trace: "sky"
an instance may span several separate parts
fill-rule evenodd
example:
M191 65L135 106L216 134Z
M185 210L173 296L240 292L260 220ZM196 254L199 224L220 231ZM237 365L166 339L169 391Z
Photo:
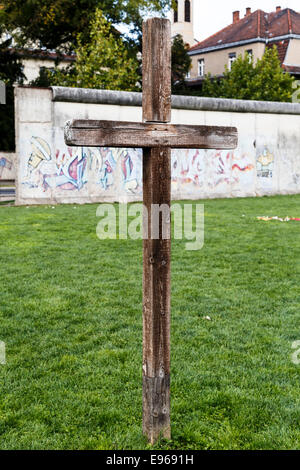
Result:
M280 0L203 0L194 0L194 6L195 10L194 15L194 34L196 39L200 41L206 38L232 23L232 15L233 11L238 10L240 11L240 18L244 17L247 6L252 8L252 12L258 9L268 12L275 11L277 6L281 6L283 8L290 8L300 12L300 4L299 0L288 0L286 1Z

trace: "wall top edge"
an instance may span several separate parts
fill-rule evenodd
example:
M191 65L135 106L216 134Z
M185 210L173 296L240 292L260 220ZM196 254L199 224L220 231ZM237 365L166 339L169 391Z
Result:
M195 110L226 112L249 113L286 114L300 115L300 103L288 103L260 101L242 100L185 96L174 95L172 98L172 109ZM134 106L138 107L142 106L142 93L118 91L89 89L61 87L51 87L52 95L52 101L57 102L89 103L92 104L105 104L123 106Z
M137 92L130 92L107 90L90 89L82 88L59 87L51 86L52 94L52 101L97 104L110 104L124 106L136 106L138 107L142 105L142 94Z

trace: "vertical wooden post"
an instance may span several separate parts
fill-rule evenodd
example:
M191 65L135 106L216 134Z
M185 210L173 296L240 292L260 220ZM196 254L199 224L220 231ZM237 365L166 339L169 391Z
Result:
M65 127L65 140L68 145L83 146L118 147L139 146L143 147L143 177L144 205L147 211L147 224L144 224L144 242L143 253L144 259L143 282L143 431L152 445L160 436L171 439L170 412L170 299L171 281L170 277L171 245L170 235L171 217L170 211L171 197L171 146L178 148L209 148L228 149L237 147L237 129L201 126L183 126L167 125L171 118L171 29L169 20L154 18L143 24L143 120L148 124L106 121L73 120ZM160 207L162 212L157 224L157 214Z
M157 18L152 18L143 23L143 122L161 122L163 123L171 121L171 24L169 20Z
M171 205L171 149L161 148L150 148L143 151L143 180L144 204L148 213L147 237L144 241L143 253L144 257L143 286L143 433L153 445L160 436L171 439L170 412L170 277L171 241L163 239L162 228L162 217L159 223L159 240L151 240L152 228L153 205ZM171 53L170 24L169 20L154 18L144 23L143 34L143 119L147 122L169 122L171 115Z

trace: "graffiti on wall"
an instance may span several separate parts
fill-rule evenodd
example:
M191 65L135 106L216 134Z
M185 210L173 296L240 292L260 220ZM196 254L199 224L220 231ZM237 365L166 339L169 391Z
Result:
M252 173L255 167L247 154L236 155L232 152L211 150L207 151L203 150L174 150L172 153L172 183L179 183L184 186L192 184L201 188L207 180L209 187L214 188L222 184L231 185L229 184L239 183L241 175L249 172Z
M1 157L0 155L0 179L9 179L9 177L3 178L8 175L8 172L12 172L13 170L13 163L5 157L3 156Z
M31 153L27 162L27 173L23 183L31 188L39 188L46 192L49 189L58 188L65 190L81 189L87 181L85 177L87 158L87 153L85 149L75 149L67 148L65 152L56 151L54 157L46 140L40 137L33 136L31 139Z
M142 155L141 151L134 149L129 149L92 148L86 147L75 148L67 147L60 149L56 149L54 153L46 140L37 136L33 136L30 142L31 148L31 152L27 160L23 184L30 188L34 188L42 190L46 192L50 189L59 189L65 191L80 190L85 187L87 183L91 183L103 191L107 191L116 187L121 182L123 188L127 193L136 194L140 192L142 184L141 180L142 176L141 168L142 164Z
M275 159L273 153L272 154L266 146L262 151L258 151L257 159L256 163L257 167L257 176L260 178L273 178L274 164Z
M204 171L205 169L203 156L200 150L181 150L177 149L172 151L172 181L176 183L187 184L193 183L195 185L200 187L203 185L204 177Z
M142 196L142 149L119 149L86 147L72 148L64 145L63 141L53 149L49 143L50 137L33 136L24 146L25 157L21 172L22 185L30 190L31 197L53 196L55 193L80 192L81 196L107 194L108 196L121 195ZM211 150L187 150L177 149L172 151L172 190L175 198L177 190L181 194L191 195L196 194L201 196L201 192L215 192L219 194L226 194L230 190L238 192L254 185L255 177L255 170L265 171L270 159L269 154L264 154L255 160L255 156L240 152ZM268 166L269 170L273 171L272 166Z

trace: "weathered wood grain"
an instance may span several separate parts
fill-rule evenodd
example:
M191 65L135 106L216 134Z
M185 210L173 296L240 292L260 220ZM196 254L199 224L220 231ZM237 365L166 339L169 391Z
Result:
M74 120L67 125L65 131L65 140L68 145L75 145L105 147L120 147L147 148L152 147L183 148L187 149L191 148L214 149L231 149L236 148L238 142L237 129L233 127L201 126L189 125L178 125L155 123L141 123L108 121Z
M171 150L162 148L143 149L143 195L144 205L148 213L147 224L144 228L148 237L144 236L143 301L143 431L151 443L155 442L160 434L170 440L170 312L171 258L171 242L170 237L164 240L162 235L163 223L162 216L159 220L159 239L151 239L154 223L152 209L154 205L160 205L164 204L170 207L171 201ZM171 222L170 215L163 221L170 226Z
M170 410L170 308L171 238L164 239L162 235L163 221L159 218L159 239L152 239L152 229L154 224L152 209L154 205L167 205L170 209L171 199L171 146L163 148L163 142L169 141L170 135L166 138L167 127L155 123L153 127L145 127L143 132L138 136L139 145L151 142L151 145L143 149L143 201L148 213L147 227L145 226L143 254L144 259L143 278L143 431L150 443L154 444L160 435L167 439L171 439ZM154 18L143 23L143 120L147 122L168 123L171 119L171 29L169 20ZM177 141L178 133L172 141ZM172 223L169 214L168 224Z
M171 24L168 19L152 18L143 23L143 117L143 121L170 122L171 118Z
M162 227L170 234L171 216L170 212L171 196L171 148L234 149L237 145L237 129L232 127L198 126L176 125L167 124L171 119L171 53L170 24L169 20L154 18L143 24L143 117L144 123L74 120L65 127L65 142L69 145L82 146L143 148L143 192L144 204L149 216L144 226L143 267L143 431L152 445L160 436L171 439L170 414L170 315L171 263L171 236L166 237ZM167 208L167 219L158 218L158 236L152 238L155 218L152 208L163 205Z
M171 439L170 412L170 375L165 375L161 378L157 377L150 378L145 376L143 378L143 431L144 435L148 437L150 443L154 445L160 436L166 439Z

